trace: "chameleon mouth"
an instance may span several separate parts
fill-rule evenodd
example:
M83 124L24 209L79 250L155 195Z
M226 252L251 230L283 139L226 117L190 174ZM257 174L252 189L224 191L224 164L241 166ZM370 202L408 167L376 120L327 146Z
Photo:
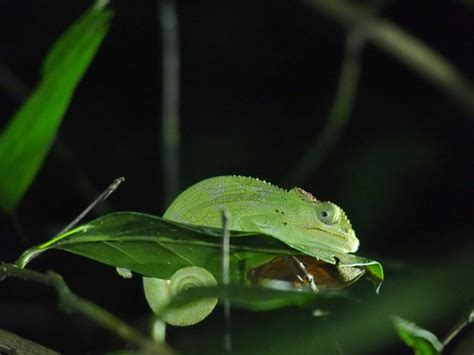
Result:
M344 248L348 250L345 252L353 252L357 251L359 245L359 241L356 237L354 231L351 229L349 233L338 234L334 232L323 229L317 226L306 226L306 229L311 230L316 230L320 232L325 235L337 238L341 243L342 241ZM335 248L322 240L321 239L321 244L325 244L329 248L333 249Z
M346 239L346 235L342 235L331 232L316 226L307 226L306 229L313 230L317 230L325 234L328 234L335 237L342 239Z

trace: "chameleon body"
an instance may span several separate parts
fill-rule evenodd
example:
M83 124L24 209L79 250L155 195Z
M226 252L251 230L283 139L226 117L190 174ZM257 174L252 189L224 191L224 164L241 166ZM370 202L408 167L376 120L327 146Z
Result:
M323 248L345 253L358 251L359 242L344 211L332 202L320 202L309 193L299 188L285 190L263 181L253 178L237 176L220 176L204 180L190 187L178 196L166 211L163 217L177 222L213 227L222 227L222 211L227 210L230 215L229 229L239 231L254 232L266 234L278 239L292 246L297 246L309 248Z
M163 217L176 222L218 228L222 227L222 212L226 210L230 214L229 230L261 233L274 237L299 250L314 248L329 250L345 253L355 252L358 248L359 242L344 211L333 203L319 201L309 193L299 188L285 190L263 181L254 178L238 176L219 176L204 180L188 188L177 197L166 211ZM189 267L177 271L170 280L164 280L144 277L144 287L146 299L153 311L169 324L182 326L194 324L204 319L213 309L217 302L216 298L207 299L200 303L193 304L186 308L176 308L162 312L171 296L184 288L199 286L214 285L218 283L207 270L197 267ZM258 270L265 275L267 270ZM186 282L177 282L189 277Z

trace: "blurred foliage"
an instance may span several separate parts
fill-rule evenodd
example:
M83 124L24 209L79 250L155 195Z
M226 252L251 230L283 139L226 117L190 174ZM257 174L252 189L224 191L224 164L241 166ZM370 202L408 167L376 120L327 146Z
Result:
M410 347L414 350L415 355L436 355L440 353L443 347L439 340L435 335L411 322L399 317L393 317L393 323L396 330L402 340Z
M74 93L76 87L88 68L105 36L108 30L112 12L104 8L104 2L98 2L67 29L55 43L45 58L41 72L42 76L40 82L28 98L12 118L6 128L0 134L0 192L0 207L9 213L12 214L38 172L56 136L57 131Z

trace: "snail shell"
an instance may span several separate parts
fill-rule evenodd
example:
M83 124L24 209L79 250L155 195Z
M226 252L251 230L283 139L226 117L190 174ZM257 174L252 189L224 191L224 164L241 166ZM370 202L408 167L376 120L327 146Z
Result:
M170 280L144 277L143 282L145 297L150 307L156 315L169 324L177 326L187 326L195 324L206 318L213 310L217 303L217 297L209 297L190 302L179 307L170 308L166 308L171 299L180 292L195 287L200 287L213 286L217 285L217 281L211 273L205 269L200 267L192 266L180 269L174 273Z

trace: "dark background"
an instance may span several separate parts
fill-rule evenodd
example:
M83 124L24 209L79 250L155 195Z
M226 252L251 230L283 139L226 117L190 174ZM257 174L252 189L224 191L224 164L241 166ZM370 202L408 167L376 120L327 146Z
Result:
M241 1L180 1L178 10L181 46L181 163L183 188L206 177L227 174L255 176L281 185L324 125L334 97L343 56L346 29L298 1ZM364 50L362 73L354 110L340 142L329 154L316 173L299 182L299 186L314 193L319 199L336 201L347 213L361 241L361 254L387 263L387 288L403 274L395 265L409 265L425 271L452 262L461 251L472 251L473 183L473 118L440 90L386 53L370 45ZM117 1L112 4L116 12L111 31L78 88L58 134L62 148L54 148L18 209L19 221L29 241L22 244L10 219L1 214L0 260L12 262L26 247L46 240L78 214L92 199L95 191L84 188L85 181L98 192L120 175L127 180L107 202L111 210L131 210L159 214L165 210L160 163L161 57L157 4L151 1ZM57 310L53 292L37 285L10 280L0 283L0 327L21 334L58 349L78 348L78 353L102 346L109 350L122 344L81 317L65 315ZM89 2L3 0L0 15L0 62L30 89L37 82L41 60L57 36L88 7ZM473 19L474 8L466 1L440 1L426 2L388 1L381 13L446 57L470 80L474 80ZM139 277L128 281L116 277L113 269L70 255L51 253L30 265L39 270L54 269L63 275L74 291L97 302L142 327L149 312L141 294ZM2 128L21 103L6 87L0 89L0 123ZM443 336L463 312L465 305L459 305L457 312L446 314L445 321L424 325ZM202 324L195 329L171 330L171 338L182 339L206 329ZM237 320L266 317L265 313L237 312ZM209 321L216 327L223 326L218 314ZM209 342L220 342L220 335L209 335Z

